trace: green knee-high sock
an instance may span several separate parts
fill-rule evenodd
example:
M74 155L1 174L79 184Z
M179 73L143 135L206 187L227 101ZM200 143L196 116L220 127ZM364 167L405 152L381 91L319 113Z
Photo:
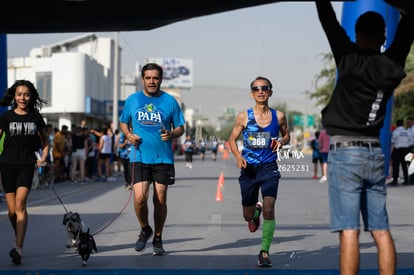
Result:
M258 209L256 208L254 215L254 217L255 219L259 217L260 213Z
M273 239L275 227L276 226L276 222L273 218L273 220L265 220L263 221L262 230L262 237L261 250L265 251L269 251L269 249Z

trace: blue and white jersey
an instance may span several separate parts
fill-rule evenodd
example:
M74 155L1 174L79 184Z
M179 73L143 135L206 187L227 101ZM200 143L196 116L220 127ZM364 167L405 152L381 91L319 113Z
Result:
M272 116L271 123L267 127L263 128L258 125L255 119L254 114L253 107L247 110L248 119L246 127L243 131L243 147L242 156L246 159L247 163L256 165L261 164L275 162L277 158L277 152L272 152L271 143L271 138L277 138L279 133L279 125L277 117L277 113L275 109L270 109Z
M132 124L132 133L141 137L142 142L138 147L131 150L130 157L130 162L140 162L148 164L174 164L174 154L172 148L172 140L164 141L161 140L161 129L170 130L185 124L183 113L178 103L174 97L163 91L156 97L148 97L141 90L128 97L125 103L123 111L119 119L121 123Z

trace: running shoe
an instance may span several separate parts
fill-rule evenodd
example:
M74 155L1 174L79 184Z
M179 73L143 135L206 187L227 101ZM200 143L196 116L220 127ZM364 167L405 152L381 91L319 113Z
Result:
M260 217L262 210L262 203L258 202L256 204L256 209L255 216L252 220L248 222L248 227L250 232L256 232L260 225ZM258 212L257 216L256 217L256 212Z
M261 250L258 256L258 264L257 262L258 267L272 267L272 263L269 257L269 255L268 251L265 251Z
M142 251L145 247L148 240L152 235L153 233L152 228L149 226L141 230L138 240L136 241L135 248L136 251Z
M163 255L165 254L165 250L163 248L161 236L155 236L152 243L153 245L153 254L154 256Z
M22 256L17 250L18 249L14 248L10 250L9 255L12 259L12 263L17 264L15 265L19 265L21 264L21 260Z

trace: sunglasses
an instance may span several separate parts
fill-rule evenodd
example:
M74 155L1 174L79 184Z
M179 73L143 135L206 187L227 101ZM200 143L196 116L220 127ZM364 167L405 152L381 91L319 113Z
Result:
M261 90L266 92L270 90L270 87L268 86L254 86L250 88L252 89L251 90L255 92Z

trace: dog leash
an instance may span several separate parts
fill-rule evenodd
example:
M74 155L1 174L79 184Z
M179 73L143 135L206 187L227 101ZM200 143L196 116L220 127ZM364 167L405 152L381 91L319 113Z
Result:
M59 195L57 193L53 185L52 186L51 185L52 189L56 196L59 201L63 207L66 212L66 213L70 213L69 212L65 206Z
M90 235L96 235L100 233L104 230L117 219L120 215L125 209L127 207L132 196L132 188L130 191L129 197L122 209L105 225L95 232Z
M132 188L128 199L123 207L120 212L119 212L105 225L100 229L94 233L90 234L92 235L96 235L98 234L107 228L110 224L114 222L116 218L120 217L119 216L125 209L127 207L132 196ZM67 213L69 213L68 209L67 209L62 200L56 191L53 185L52 184L52 189L56 196L59 201L66 212Z
M112 224L120 215L126 208L128 205L133 193L133 188L132 188L134 177L134 162L132 162L131 173L131 181L130 185L131 185L130 193L128 199L125 204L119 212L106 224L98 230L91 234L92 236L96 235L100 233ZM59 195L57 193L53 185L52 188L52 189L56 196L59 201L67 213L69 213L69 212L65 206ZM135 161L136 151L136 150L134 150L134 158L133 158ZM139 146L140 144L139 142L136 149L139 150L140 150Z
M131 187L129 197L124 206L123 207L120 212L119 212L105 225L103 227L92 234L90 235L96 235L98 234L107 228L111 224L115 221L115 220L125 209L128 205L133 193L133 187L132 189L134 178L134 162L132 162L131 173L131 180L130 185ZM136 150L134 150L134 155L133 160L135 160L136 152ZM139 143L136 147L137 150L141 150L139 148Z

